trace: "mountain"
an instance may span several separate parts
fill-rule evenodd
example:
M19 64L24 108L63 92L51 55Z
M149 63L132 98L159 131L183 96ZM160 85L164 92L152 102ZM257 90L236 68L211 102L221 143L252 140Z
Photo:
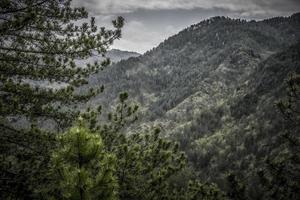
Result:
M141 55L141 54L135 52L119 50L117 49L111 49L113 50L109 50L106 55L106 56L111 59L110 60L114 63L118 62L122 60L127 60L129 58L133 57L137 57Z
M135 52L119 50L117 49L112 49L106 52L106 57L109 58L112 63L116 63L122 60L126 60L129 58L133 57L137 57L141 55L141 54ZM92 63L96 61L100 62L104 60L104 57L103 57L95 52L93 56L92 56L88 59L76 60L76 64L79 65L84 65L88 63Z
M145 114L149 111L154 118L153 119L172 115L185 108L184 104L189 100L190 110L194 110L189 115L199 113L203 106L206 108L227 96L228 94L233 92L237 87L245 82L258 67L260 63L269 57L294 44L299 40L300 31L299 24L299 14L294 15L286 18L280 17L257 22L253 21L248 22L241 20L235 20L223 17L215 17L192 26L171 37L162 43L156 48L148 52L141 56L122 61L112 66L107 70L91 78L91 84L104 84L107 89L107 93L101 95L95 102L100 101L105 103L105 98L109 100L117 98L118 94L123 91L128 91L130 96L139 101L142 105Z
M258 21L249 21L219 17L212 18L191 26L164 41L157 47L147 52L143 55L118 62L90 79L91 86L103 84L106 91L92 101L92 105L102 104L104 108L108 108L111 103L115 102L120 92L127 91L130 97L140 105L141 114L138 121L131 128L137 130L152 126L159 126L171 138L180 142L181 149L186 152L192 165L200 178L213 181L225 189L224 177L226 173L234 171L246 182L250 182L252 186L249 191L254 199L260 196L259 188L254 184L256 180L244 178L255 174L255 170L263 165L266 155L273 151L272 145L276 136L284 131L282 118L274 107L274 103L285 95L285 85L284 81L290 73L295 72L300 73L300 12L289 17L279 17Z

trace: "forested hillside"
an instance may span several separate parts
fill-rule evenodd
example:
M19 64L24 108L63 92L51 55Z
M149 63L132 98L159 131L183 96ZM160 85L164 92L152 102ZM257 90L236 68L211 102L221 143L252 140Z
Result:
M142 55L137 53L117 50L109 50L115 41L121 38L125 19L120 16L112 20L111 29L96 26L101 15L92 18L84 7L75 7L71 0L5 0L0 2L0 199L15 200L40 199L105 200L196 200L299 199L299 181L300 75L300 14L257 21L248 21L223 17L214 17L191 26L164 41L158 46ZM112 16L104 16L104 21Z
M192 26L173 36L162 43L156 48L137 58L131 58L125 61L122 61L111 67L104 72L91 78L91 84L104 84L108 92L103 95L99 96L99 100L106 99L115 99L121 91L127 90L132 98L136 98L142 104L145 111L152 110L146 114L146 118L152 116L152 120L164 116L163 118L176 118L176 114L182 109L193 113L196 114L203 105L206 108L227 97L248 80L251 76L259 67L260 63L264 61L272 55L277 53L294 44L299 40L299 13L287 18L281 17L258 22L252 21L249 22L238 20L229 19L224 17L216 17ZM187 115L180 115L181 121ZM169 120L165 120L167 124ZM185 119L186 122L190 120Z
M276 151L282 147L274 145L276 137L285 131L284 121L275 106L276 102L285 95L285 80L293 73L300 72L300 14L295 14L290 17L281 17L259 21L250 21L236 20L223 17L215 17L192 26L171 37L152 50L137 58L132 58L120 62L98 75L91 78L91 84L103 84L108 91L92 101L108 105L106 100L116 99L118 92L127 91L131 97L140 104L141 115L139 121L133 125L132 131L140 130L146 127L156 126L161 128L164 134L180 142L182 150L186 152L193 168L201 179L217 182L223 188L227 187L226 174L234 173L246 184L251 185L248 192L252 198L258 198L262 195L260 191L261 187L254 183L259 181L255 174L257 169L264 166L265 160L271 152Z

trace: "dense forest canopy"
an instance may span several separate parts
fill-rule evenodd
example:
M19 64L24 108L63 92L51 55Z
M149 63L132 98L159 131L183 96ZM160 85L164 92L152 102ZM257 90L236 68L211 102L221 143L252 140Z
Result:
M115 199L142 200L255 199L299 199L299 176L300 68L300 14L257 21L249 21L219 17L214 17L191 26L164 41L157 47L141 55L137 53L117 50L109 50L114 41L120 39L125 21L121 16L112 21L112 30L96 26L97 22L84 8L73 7L70 0L2 0L0 7L0 199Z

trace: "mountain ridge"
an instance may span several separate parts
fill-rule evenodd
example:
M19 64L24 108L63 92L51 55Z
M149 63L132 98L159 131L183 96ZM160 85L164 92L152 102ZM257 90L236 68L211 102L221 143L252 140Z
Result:
M109 58L112 64L119 62L122 60L126 60L132 57L137 57L141 55L142 54L136 53L138 52L120 50L118 49L111 49L106 52L105 57L101 55L97 55L99 54L96 52L88 59L76 60L76 64L80 66L84 66L88 63L94 63L95 61L99 62L103 61L107 58Z
M172 72L176 71L180 72L177 66L180 65L190 68L190 66L199 71L195 65L202 66L212 66L205 72L205 67L202 67L203 72L202 73L203 77L208 73L217 70L219 71L218 76L222 74L229 74L235 72L238 76L241 72L236 65L239 64L245 64L242 74L246 70L248 62L242 63L242 59L247 60L244 58L239 60L239 57L246 57L255 61L264 59L282 48L287 47L293 43L288 41L296 41L292 36L279 45L278 44L274 47L268 48L268 44L264 44L267 42L262 42L263 45L261 45L261 40L264 41L276 43L273 38L266 40L263 38L258 38L258 41L254 41L249 37L244 37L251 41L243 41L243 45L238 40L241 40L241 36L238 38L236 43L233 41L228 47L223 43L231 37L233 33L227 34L223 41L219 42L222 38L216 34L218 31L212 32L207 36L204 34L197 37L198 31L194 31L184 38L190 38L191 41L182 41L183 45L179 43L182 39L182 32L170 38L159 45L156 49L152 50L137 58L130 58L129 60L123 61L112 67L116 69L114 73L122 73L125 79L132 77L132 74L142 73L148 75L148 77L152 76L156 73L164 73L165 77L171 76ZM218 43L216 47L212 47L214 43L206 45L206 49L200 49L196 46L203 46L200 44L207 41L206 37L209 37L212 42L215 38L219 38L216 43ZM155 77L151 80L145 80L150 82L155 80L157 83L156 85L168 85L170 81L168 82L162 79ZM199 44L192 46L193 42L200 38ZM105 85L105 78L101 75L98 78L99 83L103 77ZM223 48L224 52L218 52L213 49L220 49ZM299 34L294 29L295 37L299 38ZM206 61L207 57L214 57L208 62ZM152 90L153 88L146 87L145 90ZM171 45L175 46L175 48L168 49ZM204 36L204 41L201 41L201 36ZM218 62L218 60L226 61L224 63ZM261 46L269 49L262 50ZM228 24L236 22L230 20ZM172 41L174 37L176 37L176 42ZM230 58L229 54L233 54L232 58ZM248 72L252 66L248 66ZM154 88L155 91L155 84L151 84ZM277 40L281 41L282 36ZM162 67L157 68L158 64ZM254 37L252 32L250 36ZM160 58L162 57L160 55L168 56ZM290 18L282 18L286 20ZM289 35L284 33L281 35ZM180 47L176 50L176 46ZM299 31L299 26L296 26Z
M119 92L127 91L130 97L140 105L140 119L129 128L133 131L139 131L154 126L160 127L167 136L179 142L181 149L187 153L189 160L201 179L216 182L222 189L225 184L223 175L232 171L236 171L241 179L254 174L256 168L263 165L265 156L274 150L265 146L271 145L275 137L283 131L281 118L276 111L273 105L280 97L284 96L284 81L291 72L300 72L300 55L299 51L300 27L299 12L289 17L281 17L258 21L248 21L218 17L200 22L197 26L193 25L166 40L155 48L138 57L120 61L101 73L91 77L91 85L103 84L106 88L103 94L92 101L92 105L102 104L108 109L112 102L116 102ZM255 198L260 197L259 188L253 186L253 190Z

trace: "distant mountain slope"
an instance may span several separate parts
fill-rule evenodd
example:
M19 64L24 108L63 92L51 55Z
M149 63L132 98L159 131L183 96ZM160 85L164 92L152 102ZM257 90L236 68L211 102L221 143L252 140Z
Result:
M166 134L180 142L182 148L188 155L190 161L201 178L216 181L222 188L224 184L224 174L234 171L245 181L256 181L247 179L258 168L263 165L265 156L274 150L271 146L274 141L274 137L283 131L283 123L274 106L275 101L284 95L284 79L292 72L300 72L300 13L287 17L279 17L256 22L252 21L235 20L223 17L215 17L192 26L171 37L152 50L141 56L116 63L100 74L91 77L91 85L104 84L106 91L90 103L95 104L101 104L107 107L117 99L118 93L128 91L129 95L141 105L141 114L140 119L133 128L141 128L155 125L161 127ZM258 186L253 183L252 199L258 199L260 194Z
M134 52L120 50L116 49L114 49L107 51L106 56L108 58L109 58L112 63L116 63L122 60L126 60L129 58L133 57L137 57L141 55L141 54ZM92 63L96 61L100 62L104 60L104 58L96 53L95 54L95 55L90 57L89 59L82 60L78 60L75 62L79 65L84 65L88 63Z
M141 54L134 52L120 50L116 49L111 49L113 50L108 51L106 55L109 59L110 58L113 63L119 62L119 61L123 60L127 60L129 58L133 57L137 57L141 55Z
M253 21L249 22L221 17L216 17L192 26L171 37L162 43L156 48L137 58L129 58L128 60L119 62L103 73L91 78L93 84L104 84L107 89L105 94L100 96L98 100L105 104L105 98L109 100L115 99L120 92L124 91L128 91L131 97L137 99L143 106L145 112L149 111L154 119L166 115L174 113L178 109L185 109L183 105L185 101L189 101L190 110L201 110L201 106L208 106L213 105L234 90L234 89L247 80L250 75L255 71L259 64L270 56L295 43L300 39L300 25L299 14L286 18L276 18L257 22Z

